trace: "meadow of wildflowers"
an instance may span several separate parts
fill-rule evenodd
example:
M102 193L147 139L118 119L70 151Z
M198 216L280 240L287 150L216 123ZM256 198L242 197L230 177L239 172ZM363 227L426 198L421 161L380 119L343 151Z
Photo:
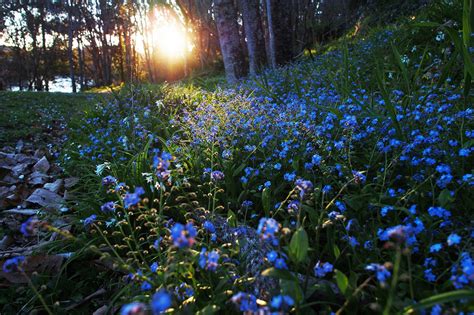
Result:
M88 248L114 271L101 281L115 280L109 309L125 314L160 314L168 311L186 314L240 313L283 314L401 313L466 314L474 312L474 192L474 111L462 56L450 34L462 37L461 4L444 2L444 12L432 7L421 17L334 44L319 56L262 74L237 86L208 91L190 86L165 86L152 93L145 86L122 91L113 101L100 103L76 127L63 151L62 162L67 171L82 178L74 213L78 223L68 246ZM5 272L20 267L23 259L18 257L3 265ZM443 28L449 12L454 12L453 28ZM470 38L461 42L472 57Z

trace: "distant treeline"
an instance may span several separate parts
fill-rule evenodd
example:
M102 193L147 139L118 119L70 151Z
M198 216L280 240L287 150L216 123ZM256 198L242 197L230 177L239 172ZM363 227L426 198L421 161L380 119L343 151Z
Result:
M69 75L73 83L73 90L86 88L86 82L93 82L97 86L101 86L133 81L157 82L178 79L195 72L204 73L215 70L223 63L228 80L232 82L248 74L255 74L263 67L273 67L287 63L317 42L336 36L356 24L363 15L361 8L370 5L381 7L410 2L406 0L212 0L22 0L0 1L0 32L6 44L0 47L0 90L14 86L30 90L48 90L48 82L58 75ZM156 10L162 10L170 17L182 23L193 43L194 48L188 57L171 68L168 61L158 55L154 44L160 38L160 34L153 34L152 14Z

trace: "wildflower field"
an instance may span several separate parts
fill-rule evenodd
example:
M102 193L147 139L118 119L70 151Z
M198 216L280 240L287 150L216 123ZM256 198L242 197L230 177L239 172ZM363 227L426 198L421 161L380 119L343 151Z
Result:
M35 254L63 256L64 260L57 273L26 272L30 256L14 256L3 261L3 274L21 274L28 278L28 283L0 289L1 313L30 312L57 314L89 313L150 314L172 313L185 314L472 314L474 310L474 113L471 83L474 72L471 23L467 1L441 1L410 17L400 18L397 23L352 37L348 35L322 48L317 54L276 70L269 70L236 86L222 85L210 88L204 82L158 86L140 85L123 87L121 91L99 99L82 114L72 117L57 159L66 176L79 178L64 211L40 213L24 222L17 233L25 237L47 239L53 233L61 235ZM67 229L49 223L62 219ZM101 295L89 297L102 288Z

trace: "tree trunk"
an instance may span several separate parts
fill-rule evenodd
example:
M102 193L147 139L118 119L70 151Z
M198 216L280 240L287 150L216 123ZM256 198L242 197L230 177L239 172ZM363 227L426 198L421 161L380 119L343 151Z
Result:
M269 42L270 52L269 54L271 62L273 66L285 64L292 60L293 55L292 38L291 11L291 1L285 0L266 0L267 17L268 21Z
M46 34L45 25L46 23L45 18L44 5L41 9L41 18L42 38L42 48L43 76L44 86L46 91L49 91L49 77L48 72L49 64L47 56L46 39Z
M72 8L70 4L69 3L68 10L68 51L69 67L71 83L72 88L72 92L75 93L77 92L76 88L75 79L74 69L73 50L73 29Z
M264 66L266 57L265 54L265 45L261 20L259 0L241 0L242 12L245 31L249 60L249 71L251 75L254 75Z
M273 24L272 9L272 0L266 0L265 4L266 4L267 27L268 33L268 56L270 64L274 69L276 66L276 57L275 36Z
M214 3L215 7L216 21L219 39L227 80L230 83L234 83L245 74L242 50L241 49L239 31L237 21L237 11L234 5L234 0L215 0Z
M78 50L79 74L79 78L80 90L83 91L85 87L84 84L85 80L84 75L84 49L82 46L81 41L78 36L77 40Z
M125 82L128 81L128 75L126 80L125 78L124 65L124 51L123 36L123 32L119 32L118 36L119 42L119 68L120 78L121 82Z
M135 64L133 59L132 61L132 51L131 38L129 28L126 28L124 32L125 48L125 59L126 71L127 81L133 81L134 76L133 65Z

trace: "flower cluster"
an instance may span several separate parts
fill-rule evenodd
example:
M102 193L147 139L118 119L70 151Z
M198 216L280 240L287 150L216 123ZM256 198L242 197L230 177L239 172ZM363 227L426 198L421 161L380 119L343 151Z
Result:
M197 234L197 230L191 222L190 222L185 225L179 224L181 223L176 223L171 229L171 236L174 246L181 248L192 247L195 242L195 238Z

